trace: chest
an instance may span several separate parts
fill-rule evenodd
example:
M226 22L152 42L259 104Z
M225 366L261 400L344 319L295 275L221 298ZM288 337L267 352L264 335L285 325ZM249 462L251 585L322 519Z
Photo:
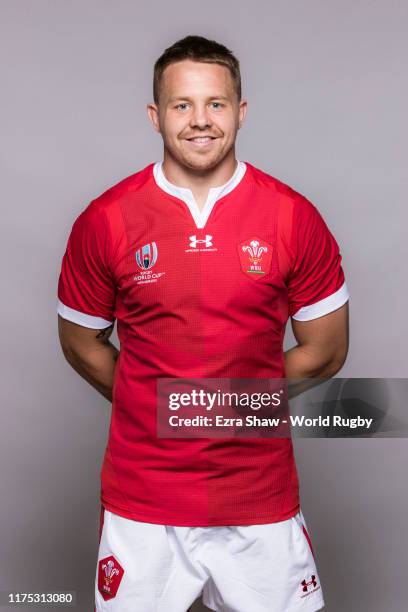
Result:
M131 208L124 213L123 239L115 270L118 294L122 302L134 312L147 309L157 314L189 312L196 311L195 320L199 316L232 314L239 310L249 316L270 316L272 308L278 304L285 292L285 277L278 227L278 207L253 198L226 199L217 203L204 223L197 222L184 202L170 197L164 203L151 201L148 205Z

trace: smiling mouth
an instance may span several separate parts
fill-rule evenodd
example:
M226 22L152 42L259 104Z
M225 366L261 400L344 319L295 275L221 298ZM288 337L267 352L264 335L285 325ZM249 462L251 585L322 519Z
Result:
M207 136L199 136L201 137L196 137L185 139L188 141L198 145L204 145L208 144L217 138L213 137Z

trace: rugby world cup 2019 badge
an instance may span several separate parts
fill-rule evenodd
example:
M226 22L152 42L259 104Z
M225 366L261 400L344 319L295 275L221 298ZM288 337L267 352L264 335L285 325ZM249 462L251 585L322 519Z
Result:
M145 245L140 249L136 250L136 260L138 265L141 270L149 270L154 266L157 261L158 251L156 242L152 242Z
M239 244L238 249L242 271L254 279L257 280L270 272L273 246L261 239L255 236Z
M105 601L115 597L124 574L124 570L114 556L109 556L99 561L98 566L98 589Z
M157 281L166 273L157 271L152 271L152 269L155 265L158 259L158 248L156 242L152 242L144 245L136 251L135 255L137 264L141 272L133 278L137 284L145 284L158 282Z

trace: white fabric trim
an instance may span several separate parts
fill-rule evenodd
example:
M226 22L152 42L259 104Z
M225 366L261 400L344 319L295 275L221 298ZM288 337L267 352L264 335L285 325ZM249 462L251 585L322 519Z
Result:
M108 321L102 318L86 314L76 310L69 307L64 304L58 299L57 302L57 311L60 316L66 319L82 326L94 329L103 329L107 327L111 326L114 321Z
M245 162L237 160L237 166L231 178L223 185L216 187L210 188L205 204L202 210L199 208L192 192L189 188L185 188L172 184L165 176L162 167L163 162L156 162L153 168L153 173L156 183L163 191L180 199L187 205L193 218L197 228L202 229L205 225L214 206L217 200L231 192L239 183L242 179L246 171L246 166Z
M348 301L350 296L345 282L336 292L325 298L313 304L301 308L291 317L296 320L303 321L312 320L318 318L338 309L339 308Z

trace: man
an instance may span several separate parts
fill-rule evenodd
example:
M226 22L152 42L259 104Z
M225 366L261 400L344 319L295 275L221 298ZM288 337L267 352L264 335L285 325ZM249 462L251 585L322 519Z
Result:
M241 98L239 62L225 46L201 37L190 35L167 49L154 65L154 102L146 107L150 120L163 139L164 159L132 175L91 202L74 223L63 260L58 290L59 333L64 354L73 367L112 403L112 419L102 471L101 530L95 593L98 612L184 612L203 591L203 602L212 609L239 612L290 612L323 608L322 592L304 519L299 504L297 472L290 438L167 438L156 435L156 382L158 378L329 378L344 364L348 342L348 298L338 245L313 204L285 184L235 157L235 137L245 118L248 103ZM282 348L287 317L291 319L297 345L284 354ZM116 319L121 352L108 341Z

